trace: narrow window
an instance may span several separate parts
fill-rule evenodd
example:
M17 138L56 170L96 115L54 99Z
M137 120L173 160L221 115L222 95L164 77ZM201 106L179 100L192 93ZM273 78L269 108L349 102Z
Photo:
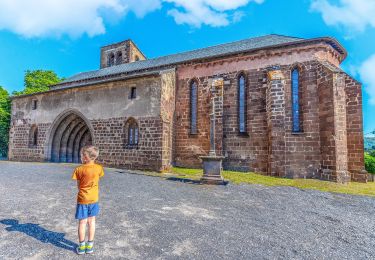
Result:
M139 61L140 59L138 55L135 56L135 61Z
M32 110L36 110L38 106L38 100L32 100Z
M242 133L246 133L246 87L246 83L245 76L242 74L241 74L238 79L238 122L239 132Z
M133 132L134 128L133 130L133 126L130 126L129 129L128 143L129 145L133 145L134 144L133 139L134 141L133 136L134 138Z
M129 98L132 99L136 99L136 87L132 87L130 93Z
M117 66L118 65L122 63L122 52L120 51L118 53L117 51L116 61Z
M139 133L138 126L136 122L132 122L129 126L128 144L131 145L137 145L138 143L139 137Z
M134 130L134 144L138 144L138 127L135 127Z
M38 129L36 128L34 132L33 141L33 146L36 147L38 143Z
M132 118L128 120L127 124L126 122L127 134L127 139L126 148L136 148L139 142L139 128L137 122Z
M115 63L115 56L112 52L110 55L109 53L108 60L108 67L110 67L114 65Z
M36 125L34 125L30 128L29 139L29 148L33 148L37 147L38 143L38 129Z
M197 92L198 91L197 88L198 88L197 83L196 81L192 81L190 87L190 133L193 134L197 134Z
M300 116L300 98L299 79L299 71L296 67L292 72L292 84L291 82L292 88L292 124L293 132L301 132Z

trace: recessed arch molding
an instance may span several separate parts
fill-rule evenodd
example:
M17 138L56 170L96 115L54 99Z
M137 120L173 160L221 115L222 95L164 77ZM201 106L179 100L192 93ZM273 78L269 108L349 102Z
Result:
M48 160L52 162L57 162L80 163L80 149L84 146L93 144L93 137L92 128L89 124L88 120L80 113L75 111L67 111L58 117L53 125L52 129L50 133L50 141L48 149L49 151L49 156Z

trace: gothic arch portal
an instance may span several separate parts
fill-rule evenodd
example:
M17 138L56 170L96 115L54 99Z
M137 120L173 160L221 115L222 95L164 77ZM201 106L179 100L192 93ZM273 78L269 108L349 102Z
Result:
M75 110L69 110L61 114L57 118L53 124L49 134L49 140L47 149L48 161L57 162L80 163L80 150L83 146L93 144L93 130L91 125L89 121L79 112Z

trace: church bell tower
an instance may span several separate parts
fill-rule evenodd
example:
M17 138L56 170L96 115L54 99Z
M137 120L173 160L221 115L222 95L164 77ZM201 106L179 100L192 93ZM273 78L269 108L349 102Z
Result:
M100 69L105 68L123 64L128 63L134 62L147 59L143 53L142 53L132 40L126 40L121 42L101 47L101 52Z

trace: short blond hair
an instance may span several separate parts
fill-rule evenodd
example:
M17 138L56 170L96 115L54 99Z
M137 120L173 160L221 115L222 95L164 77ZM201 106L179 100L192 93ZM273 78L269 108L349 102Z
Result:
M96 160L98 158L99 154L99 149L95 146L91 145L87 145L82 148L80 154L81 152L81 158L84 154L85 155L91 160Z

